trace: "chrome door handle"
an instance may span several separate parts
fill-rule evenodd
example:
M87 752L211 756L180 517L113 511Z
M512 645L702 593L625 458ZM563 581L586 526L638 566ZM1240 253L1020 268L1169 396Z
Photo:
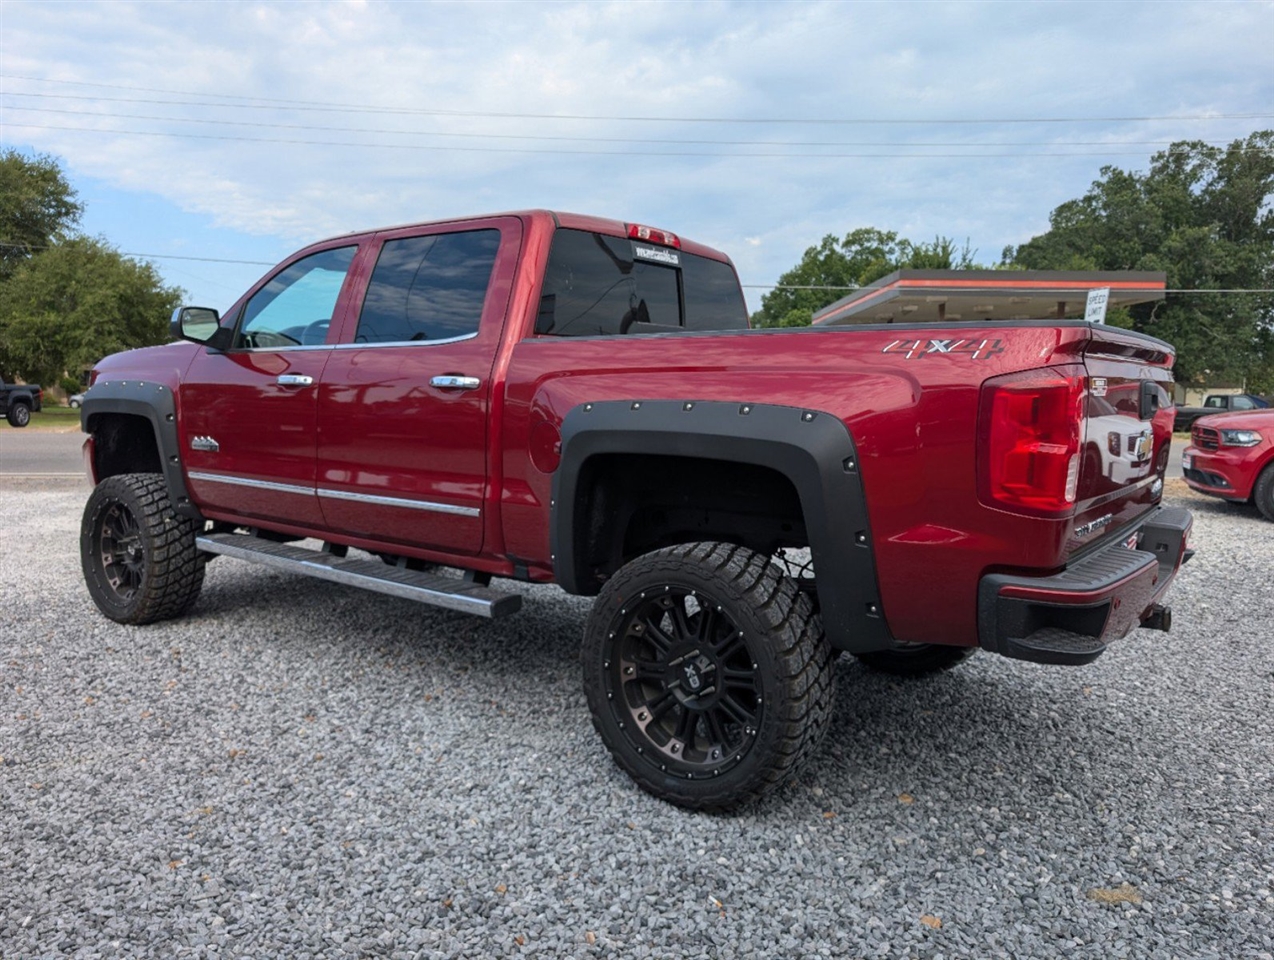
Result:
M277 377L276 382L279 386L296 387L301 387L313 385L313 378L306 375L283 374Z
M449 389L472 390L480 387L480 379L476 377L451 375L439 375L431 378L430 385L440 389Z

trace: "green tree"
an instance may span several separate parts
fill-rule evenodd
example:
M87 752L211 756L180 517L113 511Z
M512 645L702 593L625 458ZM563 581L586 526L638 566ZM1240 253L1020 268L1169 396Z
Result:
M81 216L83 208L55 159L47 156L27 157L11 149L0 155L0 283L12 274L16 267L59 238L65 237Z
M1274 131L1260 131L1221 148L1197 141L1180 141L1153 156L1148 173L1128 172L1108 165L1083 197L1063 203L1050 214L1050 230L1020 246L1004 249L1003 264L1028 269L1127 270L1165 270L1169 290L1264 290L1274 285ZM1183 380L1206 376L1247 381L1250 390L1274 391L1274 295L1200 292L1172 295L1164 302L1136 306L1111 321L1160 337L1178 347L1177 378Z
M58 242L22 263L0 287L0 366L6 377L15 376L28 381L55 385L65 372L75 372L112 352L165 342L168 338L167 318L183 296L179 289L165 286L152 266L124 257L100 239L77 237Z
M778 286L763 296L761 309L751 317L754 326L788 327L809 325L815 312L843 297L852 290L881 278L899 269L969 269L977 267L968 245L959 250L951 239L939 236L931 243L915 243L892 232L860 227L839 240L832 234L826 235L819 245L808 248L797 265L780 276Z

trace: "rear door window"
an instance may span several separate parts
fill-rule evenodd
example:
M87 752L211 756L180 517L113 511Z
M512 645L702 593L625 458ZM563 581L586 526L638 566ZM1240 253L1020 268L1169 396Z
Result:
M746 310L734 271L728 264L687 253L602 234L564 229L555 232L537 316L536 333L563 336L591 336L680 331L684 329L746 329Z
M447 341L473 335L477 332L500 241L500 232L494 228L386 240L370 279L358 323L355 342L364 344Z

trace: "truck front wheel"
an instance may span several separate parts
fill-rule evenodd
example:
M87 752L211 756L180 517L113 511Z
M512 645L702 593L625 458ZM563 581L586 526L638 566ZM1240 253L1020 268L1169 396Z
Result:
M695 543L653 551L626 564L604 585L586 625L582 654L585 688L594 724L618 764L648 793L687 808L727 808L764 793L791 776L814 751L831 715L833 696L832 656L809 599L762 554L727 543Z
M158 474L123 474L99 482L89 498L82 521L80 543L82 567L89 593L101 612L114 621L126 624L145 624L182 615L194 604L202 587L205 563L195 546L196 522L174 514L163 477Z

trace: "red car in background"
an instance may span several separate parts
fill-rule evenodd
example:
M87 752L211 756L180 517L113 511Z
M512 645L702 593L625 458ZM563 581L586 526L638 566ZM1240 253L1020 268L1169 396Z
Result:
M1274 410L1267 409L1207 416L1196 421L1192 428L1191 443L1183 453L1183 472L1188 485L1194 490L1236 502L1254 502L1266 519L1274 521Z

